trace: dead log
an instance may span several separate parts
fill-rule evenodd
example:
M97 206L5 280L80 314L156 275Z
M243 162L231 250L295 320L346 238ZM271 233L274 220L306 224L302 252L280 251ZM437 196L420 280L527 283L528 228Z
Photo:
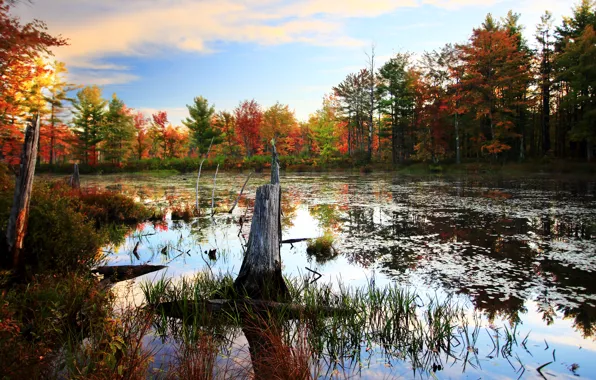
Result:
M74 166L74 170L73 174L70 178L69 185L70 183L71 188L76 189L76 190L80 189L80 178L78 164L75 163Z
M279 182L279 168L275 146L273 144L273 157L271 178L272 184L263 185L257 189L254 210L247 248L238 276L233 285L237 293L255 299L279 301L287 298L289 293L281 272L280 244L281 240L281 188Z
M104 279L109 279L113 283L128 280L134 278L166 268L164 265L124 265L120 266L101 266L91 271L93 273L103 275Z
M39 137L40 125L40 117L36 115L33 121L27 125L20 163L19 173L16 179L13 201L6 234L7 253L9 257L12 257L12 268L20 274L24 273L25 260L23 256L23 244L25 236L27 232L27 226L30 200L33 184Z

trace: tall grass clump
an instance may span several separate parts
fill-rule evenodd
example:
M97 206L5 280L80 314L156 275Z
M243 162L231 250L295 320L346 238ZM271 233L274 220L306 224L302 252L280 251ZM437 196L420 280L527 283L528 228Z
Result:
M448 298L443 300L429 297L425 301L414 292L394 284L378 287L372 282L365 287L349 287L341 283L337 286L316 283L300 278L286 279L293 304L285 307L263 309L246 307L241 298L235 304L244 306L215 312L205 307L205 300L217 298L232 299L239 296L230 292L222 295L222 289L230 289L233 282L230 276L215 276L202 272L193 279L183 279L177 282L163 279L143 286L147 303L156 309L155 324L165 336L177 336L179 342L197 342L196 338L210 332L220 336L231 336L241 328L249 340L261 347L256 358L251 345L254 371L276 378L316 378L315 374L335 373L346 368L357 370L364 360L363 353L377 351L386 359L408 360L415 369L429 370L442 353L451 352L463 317L462 309Z

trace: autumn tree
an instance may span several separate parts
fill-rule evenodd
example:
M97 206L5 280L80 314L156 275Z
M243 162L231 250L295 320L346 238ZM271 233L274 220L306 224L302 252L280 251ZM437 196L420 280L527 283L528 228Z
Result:
M462 88L465 92L465 101L470 107L469 111L473 112L478 123L478 128L475 137L482 141L481 150L494 156L511 148L511 141L520 135L514 130L515 123L519 108L525 100L519 98L519 94L527 89L529 81L529 61L526 55L518 49L519 45L518 37L495 23L490 14L485 21L484 27L475 29L469 43L461 47L465 71L462 80Z
M152 147L152 151L154 156L158 156L161 147L162 158L166 158L167 154L167 145L166 141L167 139L166 132L167 134L168 117L166 111L158 111L152 115L152 121L150 129L150 134L153 142Z
M239 150L238 143L236 135L236 121L234 116L232 113L225 111L219 111L214 117L213 124L215 128L219 131L224 147L224 152L230 157L235 157L239 156Z
M148 128L149 120L142 112L138 111L133 114L133 125L135 129L135 137L132 148L136 159L140 160L148 156L148 152L151 145Z
M220 131L212 125L213 115L215 111L213 106L209 106L207 99L200 96L194 98L194 104L187 106L190 116L183 121L183 124L190 130L191 138L191 148L197 148L199 155L205 154L211 144L216 145L223 141Z
M181 157L185 154L187 142L189 138L188 133L181 128L177 126L172 126L171 124L166 127L164 135L164 153L165 157L170 158L176 158Z
M24 114L23 103L29 101L26 95L32 91L31 86L36 84L35 78L39 76L41 71L46 70L45 65L40 63L40 58L51 54L50 48L65 45L67 41L60 36L54 37L48 34L46 24L38 20L22 25L19 20L10 15L10 3L0 0L0 76L2 80L0 84L0 125L16 124Z
M420 113L415 119L418 123L417 133L418 141L415 147L417 157L423 161L430 160L435 163L447 156L451 134L454 126L450 117L453 113L452 108L454 104L450 101L450 90L453 83L450 68L453 50L451 46L447 45L439 51L427 52L423 54L420 64L420 74L415 77L412 84L415 101L415 112Z
M261 143L265 148L265 153L270 148L270 144L266 143L274 139L277 141L277 148L280 154L287 154L288 150L291 150L292 143L288 138L293 128L297 125L297 121L294 115L294 112L290 110L288 105L283 105L278 102L264 112L262 124L260 132L261 139Z
M74 100L72 101L74 109L72 122L75 133L78 139L77 144L78 153L81 158L83 163L93 165L98 164L98 144L103 140L102 130L105 120L105 108L107 103L102 96L102 90L97 85L87 86L78 91Z
M243 101L234 111L234 115L236 120L236 133L239 139L242 143L244 147L246 156L250 157L259 151L260 144L260 133L263 117L263 113L259 104L254 99L249 101L247 100Z
M49 106L49 111L47 128L43 128L40 138L40 144L43 145L47 141L48 150L47 159L50 164L54 164L58 151L63 152L69 144L68 138L69 134L63 121L63 118L66 111L66 103L73 100L67 95L71 90L77 89L75 85L68 83L64 77L67 72L64 62L54 61L51 65L50 83L47 88L47 94L45 98Z

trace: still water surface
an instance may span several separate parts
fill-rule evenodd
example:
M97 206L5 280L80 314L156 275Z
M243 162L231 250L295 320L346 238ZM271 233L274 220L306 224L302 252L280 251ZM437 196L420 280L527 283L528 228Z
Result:
M334 252L331 256L308 256L305 243L281 246L283 273L288 276L307 276L306 266L322 274L320 281L362 286L374 281L377 285L395 282L420 294L442 298L450 296L473 314L481 316L481 332L468 360L452 360L439 372L416 373L417 377L460 378L542 378L536 369L549 361L553 362L542 369L543 376L562 378L596 378L596 180L525 178L521 179L406 177L390 173L366 175L344 173L340 174L289 174L282 176L283 238L314 238L328 231L335 235ZM215 194L216 216L196 218L187 223L166 218L164 223L144 223L118 247L111 247L110 264L165 263L169 266L165 273L147 275L137 281L148 281L162 276L180 278L209 268L215 272L237 274L248 235L256 187L268 181L268 174L253 176L233 214L227 213L246 178L244 174L218 174ZM195 204L195 179L191 174L163 178L144 176L91 176L83 178L83 186L108 188L136 196L139 201L165 208L172 205ZM369 360L351 374L369 378L410 378L414 376L407 361L393 361L368 355ZM504 358L493 348L496 334L514 326L518 345L514 357ZM210 212L214 173L204 174L200 186L201 205L206 215ZM209 260L205 252L216 248L218 259L214 262ZM131 254L138 241L138 258ZM527 335L525 347L519 345Z

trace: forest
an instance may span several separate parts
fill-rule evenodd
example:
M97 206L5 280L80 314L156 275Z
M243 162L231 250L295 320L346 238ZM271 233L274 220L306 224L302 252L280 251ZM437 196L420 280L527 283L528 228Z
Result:
M518 13L512 11L500 18L490 14L473 30L465 43L451 43L420 55L398 53L385 62L378 62L373 45L366 54L368 64L329 90L320 107L304 122L296 119L291 105L277 103L266 109L254 99L241 101L234 110L216 110L205 94L188 100L188 117L179 125L172 125L165 110L148 115L131 108L116 94L103 94L100 86L69 83L66 64L51 59L51 49L68 43L66 36L51 36L42 20L24 24L10 14L12 3L3 1L0 10L2 45L0 49L0 122L1 160L13 165L19 162L26 122L36 113L41 117L38 164L51 166L75 162L92 167L100 165L122 168L151 158L166 159L200 157L213 145L210 156L238 164L268 153L268 142L275 138L281 156L301 158L310 164L321 165L337 162L359 165L380 162L396 165L413 162L450 163L477 161L497 163L557 159L592 161L596 137L596 105L594 100L596 84L596 11L592 1L581 0L557 26L546 10L530 41L523 37Z

